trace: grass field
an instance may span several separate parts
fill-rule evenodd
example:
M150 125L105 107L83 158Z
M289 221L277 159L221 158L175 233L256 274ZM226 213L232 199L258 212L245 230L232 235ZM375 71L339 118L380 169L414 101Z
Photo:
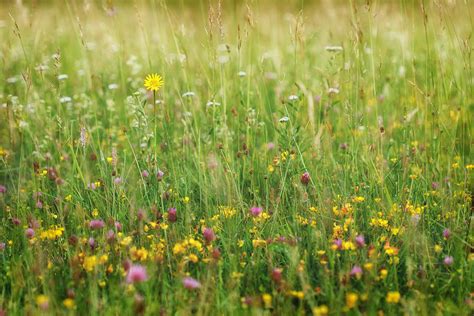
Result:
M0 295L0 315L340 315L471 315L474 311L474 239L472 218L474 182L474 87L473 56L474 2L466 0L410 1L249 1L65 1L0 1Z

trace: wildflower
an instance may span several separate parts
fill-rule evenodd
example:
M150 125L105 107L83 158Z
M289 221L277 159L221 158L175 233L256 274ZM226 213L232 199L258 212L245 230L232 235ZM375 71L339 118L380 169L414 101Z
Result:
M314 307L312 311L314 316L327 316L329 312L329 308L325 305L320 305L322 306Z
M397 291L390 291L392 292L388 292L386 296L386 302L390 304L390 303L395 304L397 304L399 302L400 298L400 293Z
M297 101L299 99L297 95L290 95L288 98L289 101Z
M5 242L0 242L0 251L3 251L4 250L6 246Z
M143 178L148 178L149 176L149 172L147 170L143 170L141 174Z
M158 170L156 176L158 181L161 181L162 180L164 176L164 172L160 170Z
M92 229L100 229L104 227L105 225L104 221L100 219L96 219L98 220L91 220L89 224L89 227Z
M279 268L274 268L271 273L271 277L274 282L278 284L281 283L282 277L282 275L283 269Z
M195 95L195 93L191 91L187 92L186 92L182 94L183 99L185 97L194 97Z
M301 177L300 180L302 184L306 186L310 181L310 176L308 172L304 172Z
M363 271L361 267L356 265L356 266L353 267L350 273L350 276L355 277L359 280L363 273Z
M96 243L94 238L92 237L90 237L88 241L89 246L91 250L94 250L96 247Z
M220 106L221 104L221 103L213 101L208 101L206 104L207 107Z
M144 81L144 86L147 90L155 92L157 91L163 86L164 82L161 76L157 74L150 74L148 75L147 75Z
M281 123L285 123L289 121L289 117L285 116L279 119L280 124Z
M182 281L183 285L186 289L191 290L197 289L201 287L201 283L195 279L191 277L184 277Z
M331 95L339 94L339 92L340 92L338 88L336 88L332 87L328 89L327 93Z
M6 193L7 190L5 186L4 185L0 185L0 194L2 194Z
M112 83L108 85L108 89L110 90L114 90L118 89L119 85L118 87L118 84L114 83Z
M106 240L110 243L112 243L115 239L115 232L113 230L109 230L106 234Z
M48 296L44 295L41 294L36 297L36 303L40 309L44 310L48 309L49 305L49 300Z
M340 249L338 250L342 249L342 247L343 243L341 239L335 239L333 242L333 247L336 249Z
M451 234L451 231L447 228L443 230L443 236L446 240L450 238Z
M86 271L89 272L93 271L98 263L97 258L94 254L93 256L88 256L84 258L83 266Z
M60 81L65 80L69 77L68 76L67 74L61 74L57 76L57 79Z
M40 237L43 241L45 239L54 240L62 236L64 229L63 227L52 226L50 229L43 231L40 233Z
M12 218L11 220L13 225L18 226L21 224L21 220L15 217L16 218Z
M118 177L117 176L114 180L114 184L116 185L120 185L122 182L122 178Z
M454 262L454 260L452 256L446 256L443 261L444 265L447 266L451 266Z
M434 250L436 253L440 253L441 252L443 248L439 245L438 244L434 246Z
M75 305L74 299L70 298L66 298L63 302L63 305L68 309L73 309Z
M302 291L297 291L293 290L289 292L289 295L293 297L297 298L301 300L304 298L304 292Z
M266 308L268 309L272 307L272 296L270 294L266 293L262 295L262 300L264 304L265 308Z
M254 206L250 208L250 212L252 216L256 217L258 216L262 213L263 209L262 207L261 207Z
M341 46L325 46L325 50L329 52L339 52L343 51L343 47Z
M238 74L239 77L244 77L248 74L244 71L239 71Z
M346 304L347 308L351 309L355 307L357 304L358 298L359 298L357 294L352 292L346 294Z
M32 239L35 235L35 231L31 228L29 228L25 230L25 235L28 239Z
M359 235L355 237L355 241L358 247L361 248L365 246L365 239L363 235Z
M130 284L131 283L137 283L146 281L148 278L147 272L145 268L146 267L144 267L140 265L132 265L128 270L128 272L126 278L126 282Z
M203 231L203 236L207 243L211 243L216 237L214 231L210 228L205 228Z
M72 98L68 96L62 96L64 97L60 97L59 101L61 102L59 103L68 103L72 101Z
M177 213L176 208L169 208L168 211L168 221L171 222L176 222L177 220Z

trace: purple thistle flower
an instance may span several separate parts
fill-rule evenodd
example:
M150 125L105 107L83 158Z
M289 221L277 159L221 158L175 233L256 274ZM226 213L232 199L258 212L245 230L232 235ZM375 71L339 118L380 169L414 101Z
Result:
M126 278L126 282L129 283L136 283L143 282L149 279L147 273L146 268L140 265L131 265L128 271Z
M362 276L363 272L362 268L361 267L356 265L356 266L353 267L350 273L350 276L353 277L360 278Z
M12 218L11 220L13 225L18 226L21 224L21 220L15 217L16 218Z
M302 184L306 186L307 185L309 184L311 177L310 179L310 174L308 172L304 172L301 177L300 180Z
M113 230L109 230L106 235L106 238L109 243L112 243L115 239L115 232Z
M256 217L258 216L262 213L263 209L262 207L261 207L254 206L250 208L250 212L252 216Z
M158 170L156 176L158 180L159 181L161 181L162 180L164 176L164 172L160 170Z
M365 246L365 239L363 235L359 235L355 237L355 240L358 247L361 248Z
M148 178L149 176L149 172L147 170L143 170L142 173L141 172L143 178Z
M32 239L35 235L35 233L34 229L30 228L27 228L25 231L25 235L28 239Z
M197 289L201 287L201 283L195 279L191 277L186 277L182 279L183 286L187 289L192 290Z
M88 243L90 247L91 250L94 250L96 247L96 243L94 238L92 237L90 237L88 241Z
M2 194L6 193L7 190L5 186L4 185L0 185L0 194Z
M451 231L447 228L443 230L443 236L445 239L449 239L451 235Z
M176 208L169 208L168 211L168 221L171 222L176 222L177 220L177 213Z
M114 225L117 231L121 231L122 229L122 225L119 221L115 221Z
M101 219L96 219L98 220L91 220L89 224L89 227L92 229L100 229L104 227L105 226L105 222Z
M211 243L214 239L215 241L216 236L214 232L211 228L205 228L203 231L203 236L207 243Z
M120 177L116 177L114 180L114 184L116 185L120 185L122 182L122 178Z
M337 248L338 249L342 249L342 241L341 239L337 239L333 241L333 243Z
M444 265L447 266L451 266L454 262L454 260L452 256L446 256L443 261Z

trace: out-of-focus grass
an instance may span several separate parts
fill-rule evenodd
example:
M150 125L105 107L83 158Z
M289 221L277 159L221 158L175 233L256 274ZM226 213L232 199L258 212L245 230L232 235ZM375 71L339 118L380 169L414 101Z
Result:
M473 91L472 52L473 4L461 1L340 2L274 1L230 1L209 3L205 1L95 2L90 1L32 2L1 3L0 10L0 256L0 310L12 314L206 314L402 314L442 314L465 315L472 313L473 246L472 225L473 160L472 145ZM148 73L159 73L166 83L155 97L142 86ZM146 268L147 278L142 282L130 282L131 266Z

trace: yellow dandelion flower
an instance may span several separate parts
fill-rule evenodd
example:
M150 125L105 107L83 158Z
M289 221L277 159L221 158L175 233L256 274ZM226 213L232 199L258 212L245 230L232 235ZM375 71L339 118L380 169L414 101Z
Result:
M314 307L312 311L314 316L324 316L328 315L329 311L329 308L325 305L320 305L322 306Z
M352 293L347 293L346 298L346 304L347 308L351 309L355 307L357 303L358 299L358 295L355 293L354 293L350 292Z
M45 309L48 305L49 304L49 300L48 296L41 294L36 297L36 304L40 307Z
M75 304L74 300L70 298L68 298L63 301L63 305L67 308L70 309L74 308Z
M386 302L389 303L397 304L399 302L400 298L400 293L397 291L390 291L392 292L388 292L386 298Z
M267 309L272 307L272 296L270 294L266 293L262 295L262 299L264 303L265 307L266 309L267 307Z
M150 74L148 75L147 75L144 81L144 86L147 90L152 91L157 91L163 86L164 82L161 76L157 74Z

